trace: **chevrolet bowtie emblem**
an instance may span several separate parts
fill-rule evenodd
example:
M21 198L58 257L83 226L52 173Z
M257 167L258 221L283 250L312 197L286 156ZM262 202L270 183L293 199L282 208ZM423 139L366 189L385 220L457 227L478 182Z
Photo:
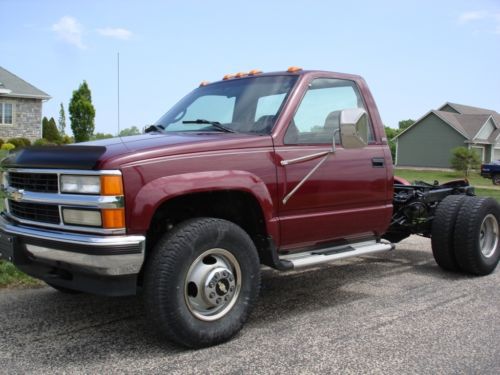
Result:
M18 202L22 200L24 195L24 191L23 189L17 190L19 189L10 189L8 192L9 197L10 199L15 201Z

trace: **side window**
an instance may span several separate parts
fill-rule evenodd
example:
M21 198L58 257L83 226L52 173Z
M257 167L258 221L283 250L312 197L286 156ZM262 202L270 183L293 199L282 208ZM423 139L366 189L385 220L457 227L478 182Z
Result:
M340 137L337 130L340 128L340 111L344 109L355 108L361 108L366 109L361 96L354 82L345 80L333 79L316 79L311 83L309 88L302 100L288 129L285 135L285 144L331 144L335 133L335 140L338 145ZM369 141L373 141L373 132L369 123L368 132L368 137Z
M197 99L187 108L187 112L176 121L169 126L169 130L173 131L189 129L190 124L183 124L181 120L191 120L204 119L210 121L216 121L223 124L232 122L235 104L235 98L219 95L204 95L206 96L201 96ZM193 124L194 128L199 128L199 125Z

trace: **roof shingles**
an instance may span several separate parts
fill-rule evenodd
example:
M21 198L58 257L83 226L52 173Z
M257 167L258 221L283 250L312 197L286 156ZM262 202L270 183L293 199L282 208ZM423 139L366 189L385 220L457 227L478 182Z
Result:
M31 98L42 99L42 100L51 98L48 94L32 85L19 77L0 66L0 80L1 86L4 92L3 95L11 97L18 97Z

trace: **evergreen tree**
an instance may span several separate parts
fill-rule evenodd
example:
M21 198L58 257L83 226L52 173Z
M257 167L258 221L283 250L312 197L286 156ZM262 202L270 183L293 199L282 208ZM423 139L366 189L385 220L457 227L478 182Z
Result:
M42 122L42 137L50 142L60 142L60 137L55 120L51 117L49 121L45 116Z
M66 121L65 112L64 108L63 103L60 103L59 120L59 133L61 137L65 135Z
M74 136L76 142L88 141L93 134L95 126L94 122L95 114L95 109L92 103L91 96L91 92L85 80L77 90L73 91L73 95L70 102L69 109L71 126Z

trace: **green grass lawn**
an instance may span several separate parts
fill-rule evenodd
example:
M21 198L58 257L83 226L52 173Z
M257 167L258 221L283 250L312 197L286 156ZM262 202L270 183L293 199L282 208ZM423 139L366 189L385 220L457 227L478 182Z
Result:
M0 260L0 288L10 286L33 286L40 285L43 283L40 281L32 278L20 271L11 263Z
M17 286L31 286L42 285L42 282L38 280L32 278L20 271L11 263L0 260L0 288L6 287ZM2 211L4 206L4 196L0 192L0 211Z

